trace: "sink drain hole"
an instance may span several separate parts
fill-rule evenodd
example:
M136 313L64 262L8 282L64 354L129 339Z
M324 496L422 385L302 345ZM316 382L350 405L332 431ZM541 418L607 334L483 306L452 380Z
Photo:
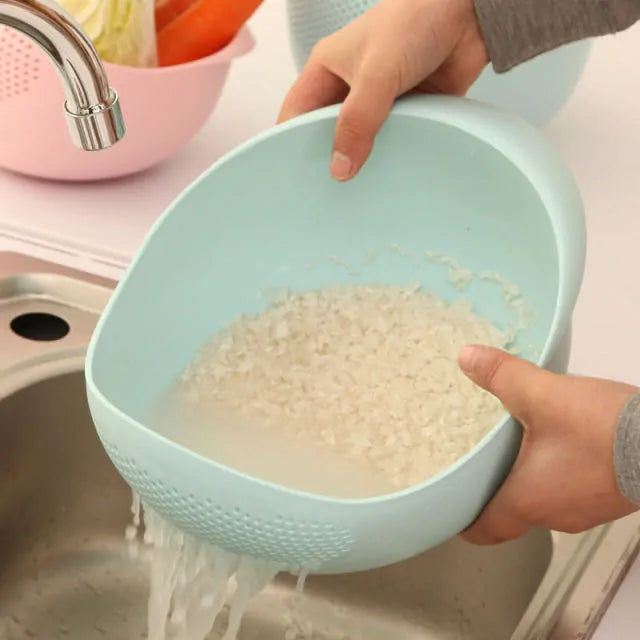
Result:
M70 326L63 318L49 313L28 313L15 317L10 324L11 330L17 335L26 339L37 341L55 341L63 338L70 332Z

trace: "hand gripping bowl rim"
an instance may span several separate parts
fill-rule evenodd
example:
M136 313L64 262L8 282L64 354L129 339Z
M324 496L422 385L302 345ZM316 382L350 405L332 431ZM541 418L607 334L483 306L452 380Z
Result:
M567 331L582 281L586 256L586 228L581 198L575 180L555 149L534 127L518 116L502 111L495 107L467 99L444 96L412 96L399 100L393 108L395 114L432 120L452 126L479 139L499 152L525 176L543 202L554 232L559 262L558 292L551 327L540 356L533 362L541 366L546 365ZM514 418L506 413L479 442L447 469L417 485L388 494L366 498L340 498L315 494L287 487L252 476L217 462L169 439L129 416L107 399L94 381L92 370L96 348L105 323L122 287L153 237L155 232L188 194L223 164L242 155L264 141L284 131L325 119L336 119L340 105L333 105L282 123L252 138L216 161L184 190L154 223L101 314L87 350L85 373L88 395L117 415L128 426L146 431L148 436L234 476L238 480L310 500L318 504L347 505L366 505L381 504L422 491L455 473L480 451L489 445ZM573 206L564 206L568 199ZM565 191L564 198L557 197Z

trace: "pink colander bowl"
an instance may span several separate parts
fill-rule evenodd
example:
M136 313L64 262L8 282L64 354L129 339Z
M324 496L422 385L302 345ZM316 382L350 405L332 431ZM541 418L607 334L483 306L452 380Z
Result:
M80 181L114 178L135 173L151 167L165 160L190 141L206 122L219 99L233 60L249 52L254 47L254 41L247 28L243 28L227 47L213 55L187 64L158 68L133 68L104 63L110 84L119 94L126 127L125 138L111 148L96 152L83 151L73 146L65 120L63 108L65 100L64 90L52 63L37 46L14 30L0 26L0 167L36 177L59 180Z

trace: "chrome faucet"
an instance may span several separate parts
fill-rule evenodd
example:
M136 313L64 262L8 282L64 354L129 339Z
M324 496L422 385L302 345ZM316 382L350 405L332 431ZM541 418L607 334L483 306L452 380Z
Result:
M117 93L109 86L105 71L98 55L91 42L74 19L52 0L0 0L0 23L17 30L32 40L48 54L61 77L66 95L64 111L73 142L80 148L90 151L105 149L113 145L124 136L125 129Z

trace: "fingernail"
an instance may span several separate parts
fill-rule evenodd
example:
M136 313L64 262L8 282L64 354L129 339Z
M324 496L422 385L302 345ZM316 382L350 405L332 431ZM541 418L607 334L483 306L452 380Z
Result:
M351 175L353 164L349 157L342 153L337 151L335 151L332 155L330 170L331 175L334 179L342 181L349 179Z
M471 345L467 345L460 350L458 357L458 362L460 367L464 373L469 374L474 371L477 360L478 352L478 347Z

